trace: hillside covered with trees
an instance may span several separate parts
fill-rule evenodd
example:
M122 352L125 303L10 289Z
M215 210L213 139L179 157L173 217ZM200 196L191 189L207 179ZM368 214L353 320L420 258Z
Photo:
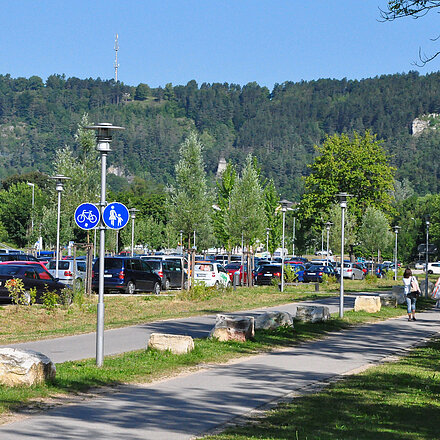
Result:
M242 167L249 152L256 157L266 178L273 180L280 193L298 201L304 191L304 178L316 154L314 145L322 144L327 135L369 130L384 142L384 146L396 171L399 188L420 195L439 192L439 164L435 159L440 151L440 132L428 129L417 137L411 135L411 124L415 118L432 113L440 113L440 72L422 76L415 72L359 80L322 80L296 83L290 82L275 85L272 91L255 83L243 86L232 84L201 84L191 81L185 86L168 84L163 88L150 88L146 83L133 87L109 80L68 78L54 74L44 82L40 77L12 78L8 75L0 75L0 178L38 170L49 174L53 172L56 152L67 145L76 148L75 133L84 113L88 113L90 122L112 122L127 128L119 135L108 161L126 177L140 176L151 187L170 184L174 180L175 166L179 159L179 147L191 129L196 129L204 146L204 160L212 187L220 157ZM115 189L126 180L115 178L111 180Z

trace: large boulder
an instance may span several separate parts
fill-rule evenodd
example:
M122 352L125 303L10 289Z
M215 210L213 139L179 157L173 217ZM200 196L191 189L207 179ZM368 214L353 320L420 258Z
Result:
M391 294L381 294L380 293L379 298L380 296L381 306L386 307L392 307L396 308L397 306L397 298L395 295Z
M216 323L209 336L220 341L229 341L231 340L243 342L254 337L255 333L255 326L254 317L248 316L238 316L220 315L220 314L216 316Z
M421 290L421 294L424 298L425 294L425 279L423 279L423 280L419 282L420 292ZM434 283L428 280L428 297L430 297L434 287Z
M329 308L326 306L324 306L298 305L297 307L295 319L299 321L306 322L313 322L311 323L326 321L330 319L330 315Z
M279 311L270 311L258 316L255 321L255 330L274 330L281 326L288 326L293 328L293 319L291 315L287 312Z
M56 369L53 363L48 357L41 353L29 350L23 350L7 348L0 348L0 383L7 386L14 386L21 385L30 386L54 379L56 374Z
M392 289L392 295L396 297L397 304L405 304L406 302L406 298L405 298L403 285L399 285L397 286L393 286Z
M357 296L355 300L354 311L364 311L368 313L375 313L381 310L381 301L379 296Z
M152 333L150 336L147 347L155 349L162 351L170 351L174 354L185 354L191 352L194 348L194 342L191 336L176 335L170 334Z

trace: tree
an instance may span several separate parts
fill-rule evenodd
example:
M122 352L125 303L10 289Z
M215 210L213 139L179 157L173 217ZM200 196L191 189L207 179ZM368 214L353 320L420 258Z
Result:
M229 253L232 249L231 237L229 231L226 227L226 220L230 206L230 200L231 194L237 179L237 174L234 166L228 162L226 168L222 174L220 182L217 182L217 199L216 201L218 209L214 208L213 219L213 224L214 234L217 239L219 244L225 247Z
M147 99L150 96L151 92L150 88L147 84L141 83L136 87L134 98L136 100L143 101Z
M191 247L191 242L194 230L198 238L197 243L200 246L207 242L211 232L211 221L212 199L207 187L206 176L202 154L203 147L196 132L192 131L181 145L179 152L180 159L175 168L176 172L176 186L170 190L170 215L171 223L176 231L182 230L184 235L188 240L188 247Z
M325 217L332 205L338 201L337 196L338 192L346 192L352 195L349 199L348 205L359 221L368 206L372 206L385 211L390 211L392 198L390 194L393 189L395 169L388 164L388 157L384 151L381 141L377 141L375 136L366 131L362 137L355 131L351 139L345 134L328 136L323 145L315 147L318 155L310 166L311 172L305 180L305 192L300 207L302 217L307 220L308 226L316 224L320 216Z
M230 201L230 207L226 219L226 228L228 231L233 245L238 245L243 237L244 243L249 247L254 246L258 240L262 240L264 236L266 221L264 207L264 197L257 170L255 166L254 158L249 154L246 159L246 163L243 171L241 177L237 179L231 192Z
M342 220L342 212L340 206L337 204L333 204L330 210L329 219L332 224L329 236L329 246L332 251L337 254L341 252ZM356 231L356 219L352 212L348 209L346 209L344 219L344 253L346 252L350 253L350 251L357 242Z
M386 10L380 10L383 21L393 21L400 18L407 17L411 17L417 19L424 16L432 9L438 8L440 5L440 0L389 0ZM419 50L419 58L422 66L431 61L439 55L440 51L439 51L428 57Z
M270 180L264 189L264 211L266 219L266 227L269 228L269 247L268 251L273 255L276 249L280 246L282 233L282 216L279 210L279 203L280 197L276 190L273 180Z
M362 223L359 228L358 235L359 244L367 251L369 256L373 257L375 254L380 255L380 252L389 247L392 243L393 237L388 220L383 212L373 207L368 207L362 219Z

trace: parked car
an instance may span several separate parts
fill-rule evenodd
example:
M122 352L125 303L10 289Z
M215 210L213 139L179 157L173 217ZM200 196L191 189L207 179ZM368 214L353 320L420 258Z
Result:
M440 274L440 262L435 262L429 263L428 261L428 269L427 267L428 274Z
M235 272L239 272L239 283L246 283L247 281L247 266L243 264L242 266L240 262L232 262L224 266L224 267L228 273L231 283L233 283L233 276Z
M333 266L329 265L312 265L305 269L304 276L304 282L323 282L323 275L332 276L337 278L339 277Z
M416 261L415 265L415 269L419 270L423 270L425 269L426 261L424 261L418 260L420 261Z
M20 253L0 253L0 261L33 261L37 263L38 259L32 255Z
M79 287L85 282L86 276L86 261L82 260L76 260L76 268L75 270L74 260L58 260L58 275L56 272L56 260L51 260L46 266L49 272L54 278L58 278L61 283L67 284L72 286Z
M256 272L255 283L257 285L271 285L273 278L277 278L281 279L281 265L277 264L269 264L271 265L266 265L259 267L257 274Z
M194 278L195 282L201 282L210 287L214 286L219 287L221 286L226 287L232 284L231 283L228 272L226 270L221 264L214 262L196 262L194 269Z
M356 262L358 263L353 263L353 267L356 268L357 268L363 271L365 276L368 274L368 268L366 264L361 262Z
M354 280L361 280L365 278L365 275L363 270L353 266L357 263L344 262L343 275L344 278L346 278ZM338 268L337 270L340 275L340 264L338 264Z
M187 276L183 269L181 261L177 261L169 259L164 259L152 260L148 259L147 262L150 267L158 274L161 279L161 288L166 291L172 288L182 288L182 272L183 274L183 288L187 288Z
M385 264L377 264L376 266L375 273L378 278L382 278L386 276L387 273L390 268L389 265Z
M300 282L304 282L304 280L305 266L301 264L292 264L288 263L289 265L295 273L297 277L296 280L296 281Z
M5 285L8 280L17 278L22 280L26 291L35 288L36 290L36 301L39 302L41 297L47 290L54 291L58 294L64 289L69 287L53 278L50 273L46 270L42 264L38 263L24 261L26 262L0 263L0 299L10 301L9 292Z
M104 292L115 291L132 294L138 291L149 291L159 295L162 281L159 275L155 273L148 263L148 262L136 257L106 257L104 260ZM96 291L99 286L99 257L93 265L92 278L92 288Z

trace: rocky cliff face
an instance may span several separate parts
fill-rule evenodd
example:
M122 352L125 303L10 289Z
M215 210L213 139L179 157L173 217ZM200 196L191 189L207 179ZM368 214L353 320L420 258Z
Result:
M423 115L419 118L414 119L412 123L412 136L416 136L423 132L426 129L431 129L436 130L438 125L440 127L440 115L435 113L431 113L433 114Z

